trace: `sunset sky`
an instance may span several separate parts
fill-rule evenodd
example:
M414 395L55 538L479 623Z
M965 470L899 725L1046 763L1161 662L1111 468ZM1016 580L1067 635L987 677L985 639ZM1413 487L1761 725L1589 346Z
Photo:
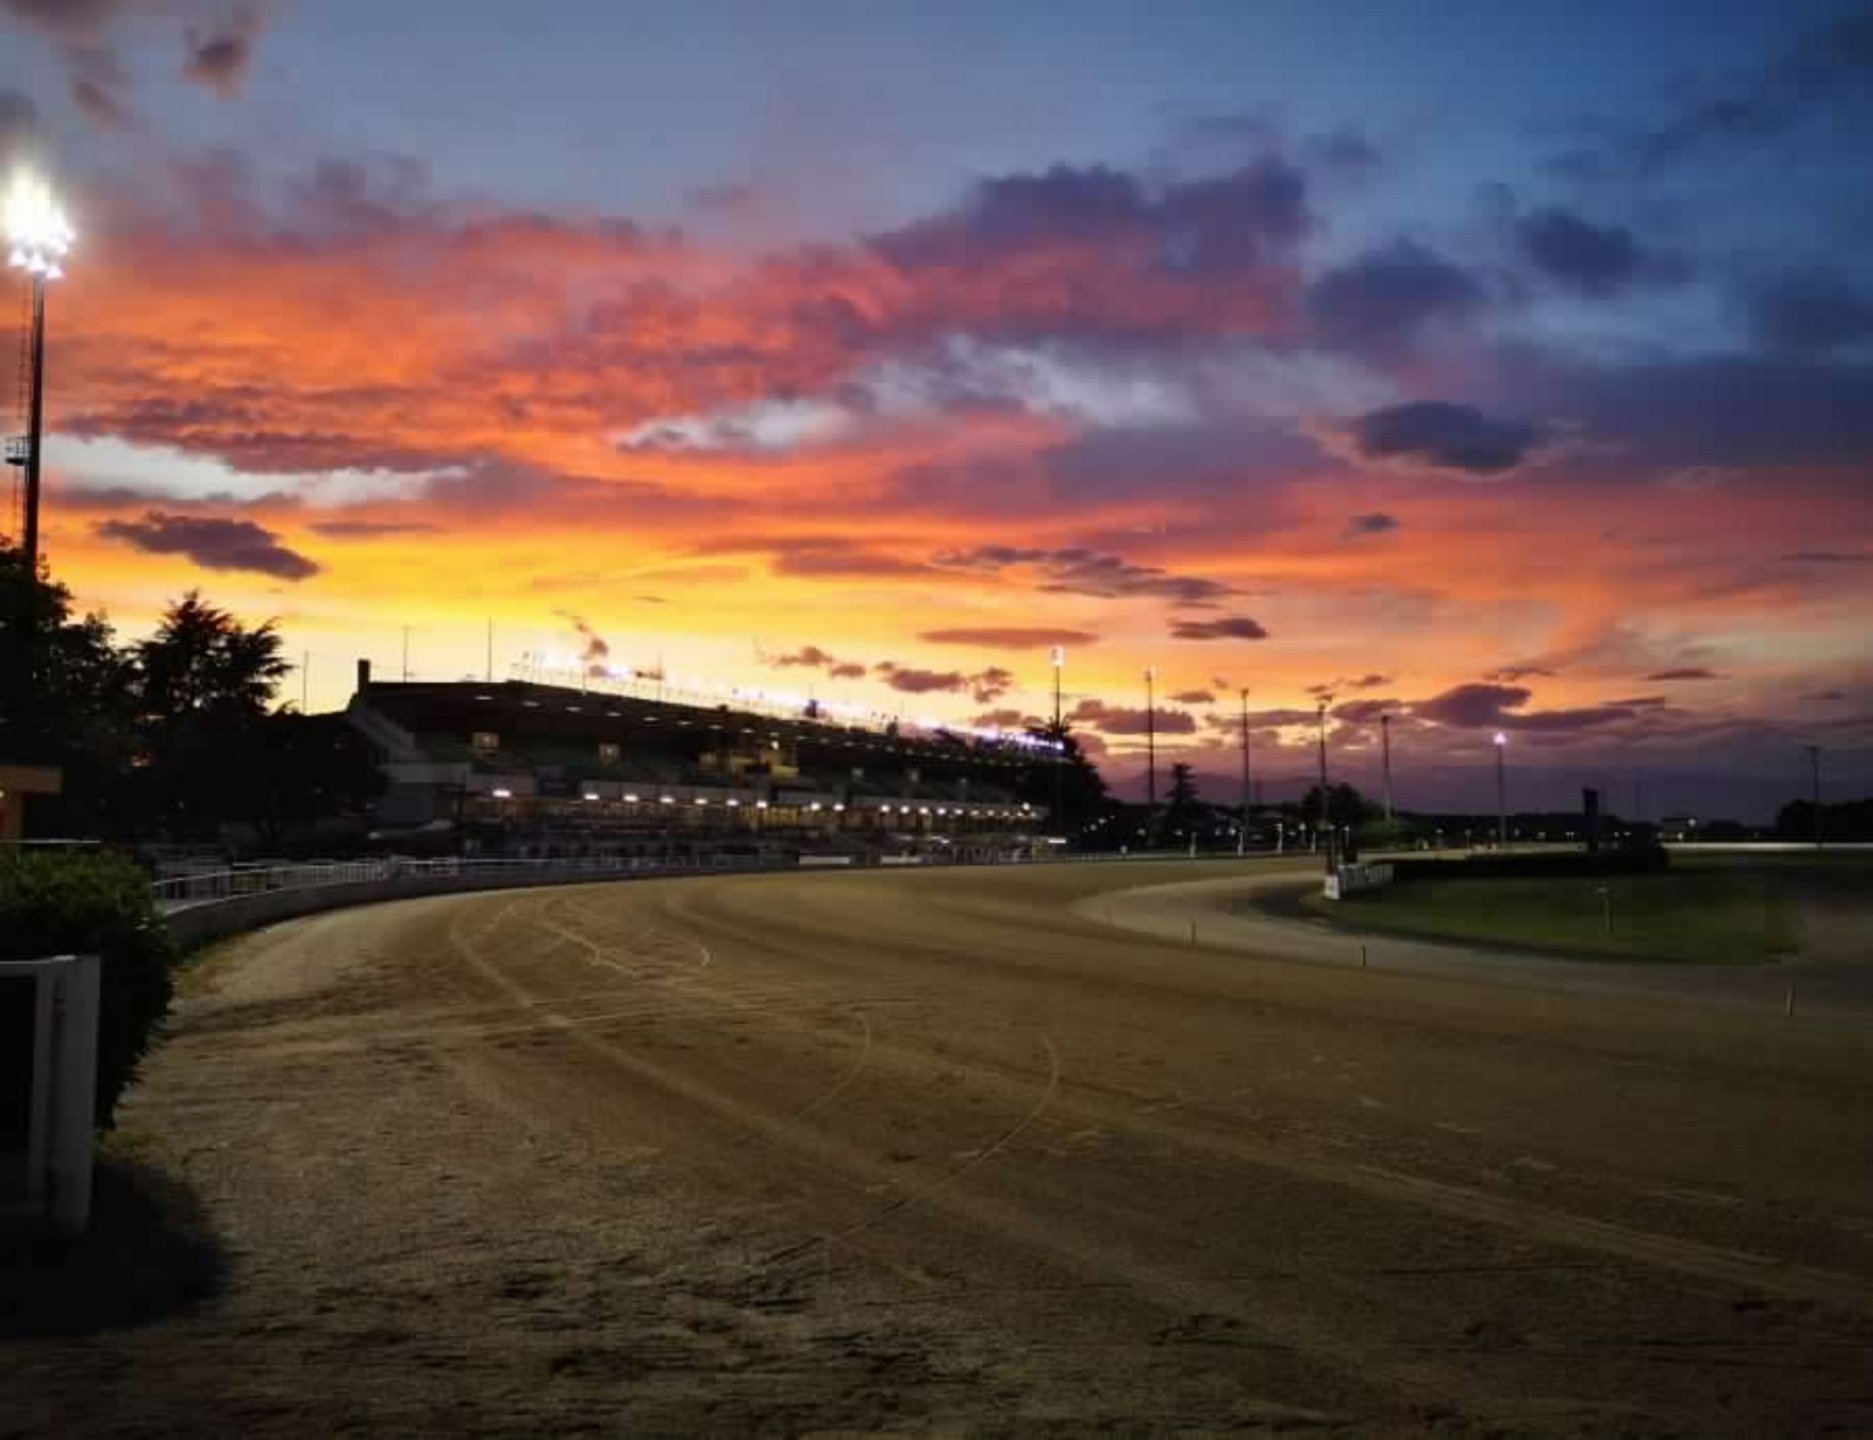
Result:
M1336 767L1369 785L1379 712L1392 713L1402 803L1491 807L1490 736L1507 733L1520 803L1564 804L1597 780L1625 810L1640 776L1647 809L1762 816L1805 788L1811 742L1837 797L1873 786L1873 11L1826 4L1369 3L1273 0L619 5L591 0L0 0L0 151L36 161L66 196L80 243L52 297L45 548L55 572L132 636L190 586L253 620L276 615L317 710L344 703L358 655L397 675L406 624L418 679L479 674L491 617L500 668L531 651L605 660L957 719L1050 711L1048 646L1067 646L1067 708L1119 781L1140 769L1144 666L1157 666L1162 759L1188 758L1221 789L1236 770L1237 691L1249 686L1257 766L1273 786L1305 772L1316 694L1332 693ZM9 329L0 372L13 433L17 336Z

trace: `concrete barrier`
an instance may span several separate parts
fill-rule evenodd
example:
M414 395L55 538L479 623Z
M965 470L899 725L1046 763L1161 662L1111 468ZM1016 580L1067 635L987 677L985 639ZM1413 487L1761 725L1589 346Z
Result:
M741 871L720 868L698 871L686 869L596 870L588 866L561 871L545 867L519 872L513 870L424 874L264 891L184 905L168 911L164 918L172 937L185 950L249 930L308 915L353 906L434 895L501 889L618 882L697 873L708 874L755 873L757 866Z

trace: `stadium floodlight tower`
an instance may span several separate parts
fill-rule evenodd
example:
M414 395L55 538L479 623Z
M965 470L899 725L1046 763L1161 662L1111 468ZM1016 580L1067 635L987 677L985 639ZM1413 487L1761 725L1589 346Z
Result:
M39 510L44 391L45 319L46 286L64 276L63 262L76 236L46 182L26 172L14 177L5 201L4 218L10 268L22 270L31 278L32 310L29 377L28 435L8 442L7 460L25 468L23 542L29 585L36 583L39 542Z

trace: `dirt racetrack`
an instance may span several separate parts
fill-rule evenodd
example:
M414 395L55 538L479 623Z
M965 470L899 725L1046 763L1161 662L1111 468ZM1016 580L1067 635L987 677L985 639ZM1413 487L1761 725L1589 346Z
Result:
M1629 997L1575 995L1197 949L1107 927L1074 903L1104 889L1217 875L1214 865L1042 867L659 882L426 899L302 920L249 937L208 963L123 1118L143 1162L186 1188L218 1277L200 1302L53 1335L20 1320L0 1343L0 1434L707 1433L878 1431L996 1434L1277 1430L1324 1434L1797 1435L1873 1433L1873 1029Z

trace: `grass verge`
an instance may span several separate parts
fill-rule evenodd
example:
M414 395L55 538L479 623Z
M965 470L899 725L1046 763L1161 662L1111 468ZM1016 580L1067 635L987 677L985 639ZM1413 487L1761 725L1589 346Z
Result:
M1771 871L1726 867L1676 869L1655 875L1573 879L1419 879L1336 902L1311 894L1303 903L1305 909L1354 927L1434 938L1487 942L1596 959L1711 964L1763 964L1792 952L1797 942L1794 894L1783 878Z

